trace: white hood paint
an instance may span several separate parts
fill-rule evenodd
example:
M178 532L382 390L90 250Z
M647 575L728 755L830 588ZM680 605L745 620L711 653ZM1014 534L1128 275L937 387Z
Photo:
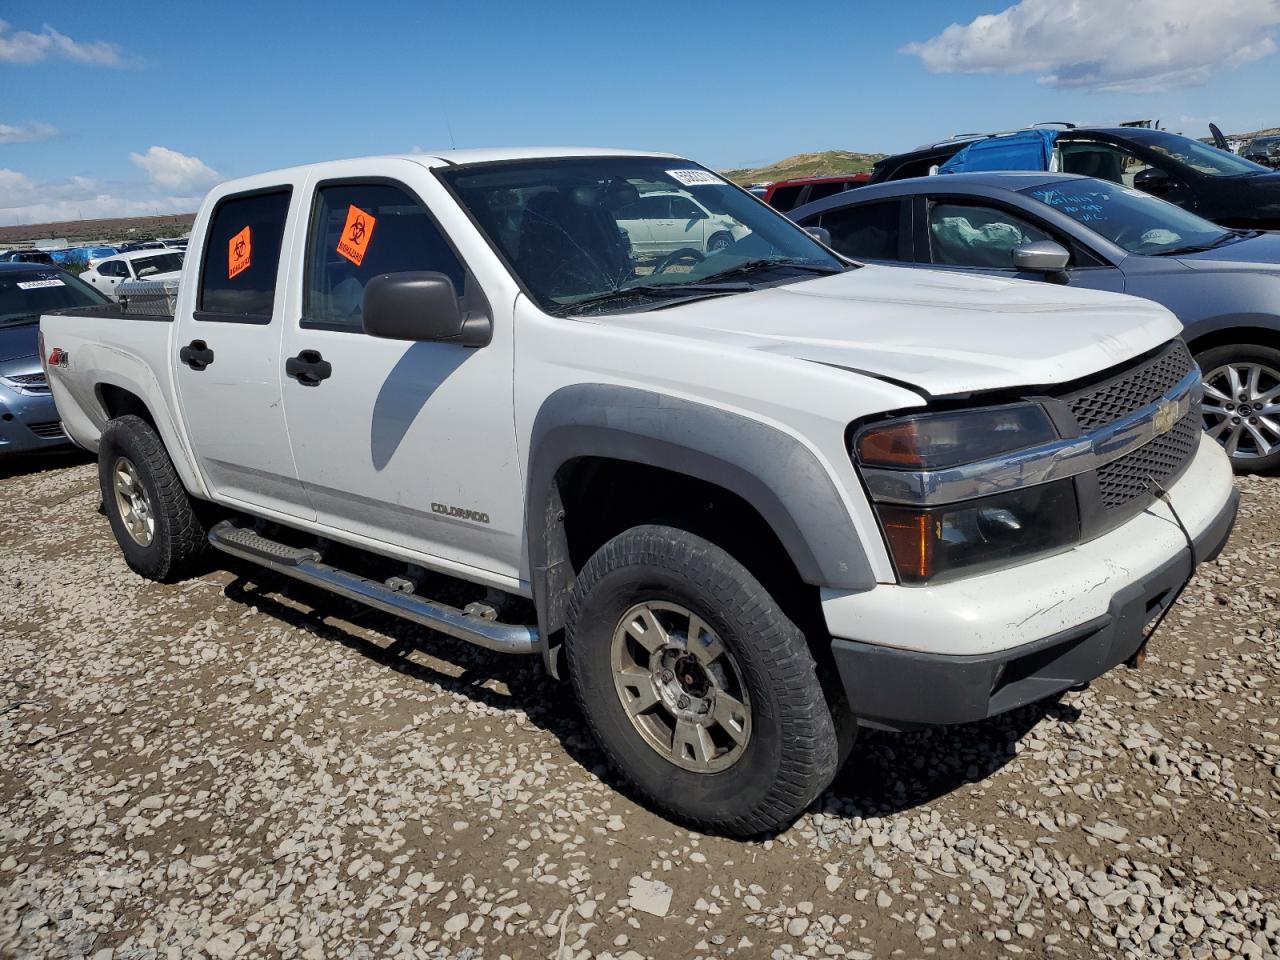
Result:
M630 326L843 367L911 384L934 396L1065 382L1098 372L1147 351L1180 334L1182 326L1165 307L1133 297L1042 283L927 270L867 266L839 275L643 313L608 317L600 322Z

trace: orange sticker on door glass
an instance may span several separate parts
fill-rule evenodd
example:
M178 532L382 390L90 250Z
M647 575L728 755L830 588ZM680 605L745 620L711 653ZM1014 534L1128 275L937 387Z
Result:
M251 258L251 230L249 226L245 226L240 232L230 238L228 248L228 279L233 278L250 266Z
M336 251L342 256L357 266L361 265L368 247L376 222L376 218L351 204L348 210L345 224L337 244Z

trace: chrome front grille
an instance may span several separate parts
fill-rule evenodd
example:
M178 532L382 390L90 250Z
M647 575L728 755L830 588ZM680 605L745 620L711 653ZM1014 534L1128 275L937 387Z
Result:
M1175 340L1160 352L1135 368L1129 369L1100 382L1059 397L1070 409L1083 433L1110 423L1159 398L1171 389L1194 368L1194 360L1182 340Z
M1174 340L1153 356L1128 369L1057 396L1073 415L1082 433L1104 427L1159 399L1195 369L1195 361L1182 340ZM1096 469L1101 505L1107 514L1119 517L1156 495L1152 480L1164 487L1179 475L1194 456L1202 425L1201 406L1197 393L1195 402L1171 429L1121 457Z
M1201 430L1201 413L1197 405L1189 414L1181 419L1172 430L1121 458L1099 468L1097 474L1103 506L1109 510L1120 507L1153 490L1151 479L1163 486L1180 472L1195 452Z

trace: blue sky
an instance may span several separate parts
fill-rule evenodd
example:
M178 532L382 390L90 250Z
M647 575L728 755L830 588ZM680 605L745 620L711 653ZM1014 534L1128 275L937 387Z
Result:
M0 223L190 208L212 181L315 159L426 149L507 144L581 144L671 150L716 167L758 165L798 152L831 148L892 152L959 131L1009 127L1039 120L1112 120L1151 116L1199 137L1213 118L1228 132L1280 124L1280 57L1274 53L1280 0L1127 0L1048 0L778 5L774 3L526 3L338 2L96 3L6 0L0 14Z

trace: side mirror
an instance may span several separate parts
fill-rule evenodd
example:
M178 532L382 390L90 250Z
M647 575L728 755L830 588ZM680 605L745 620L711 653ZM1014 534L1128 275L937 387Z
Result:
M492 324L487 312L464 311L451 279L442 273L431 271L380 274L369 281L363 295L363 330L370 336L392 340L451 342L466 346L483 346L491 340Z
M1158 196L1169 191L1173 187L1174 183L1167 172L1158 168L1150 167L1137 173L1134 178L1134 187L1144 192Z
M827 247L831 247L831 239L830 232L825 228L818 226L804 227L806 233Z
M1070 253L1058 243L1046 240L1027 243L1015 247L1012 252L1013 265L1016 270L1023 272L1054 274L1064 272L1070 259Z

